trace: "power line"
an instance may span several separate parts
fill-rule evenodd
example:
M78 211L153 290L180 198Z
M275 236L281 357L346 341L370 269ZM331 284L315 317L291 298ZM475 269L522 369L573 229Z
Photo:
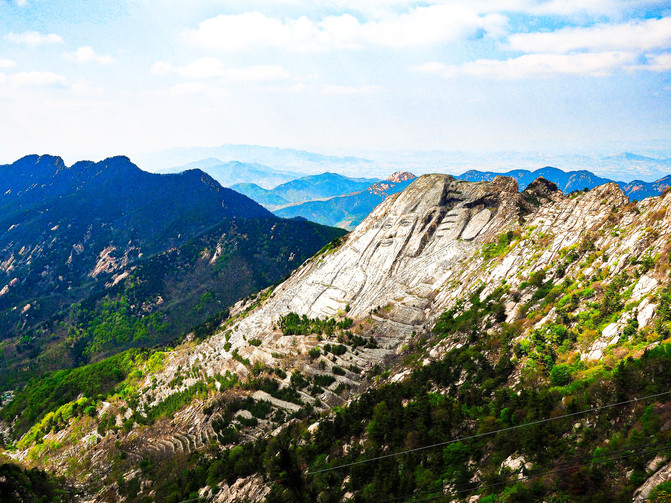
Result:
M605 463L612 460L611 459L614 455L638 449L644 449L654 444L649 443L644 445L636 445L628 448L592 456L592 464L597 463ZM421 496L437 492L435 491L423 491L403 496L399 496L382 501L381 503L392 503L395 501L399 501L406 500L414 496ZM559 466L570 465L569 468L575 468L577 463L590 458L584 456L570 461L566 461L555 466ZM467 489L460 489L455 492L458 492L474 491L480 488L477 484L467 483L463 484L457 484L457 486L474 486ZM597 458L609 458L602 461L594 461L595 456ZM413 500L412 503L416 501L423 501L421 500ZM538 474L537 478L544 474ZM440 495L445 497L445 494Z
M593 455L590 459L586 456L576 458L572 461L567 461L555 465L553 472L560 466L567 466L567 470L576 468L576 463L580 463L587 459L593 460L588 464L603 463L613 460L616 454L632 451L639 449L644 449L654 444L649 443L648 444L632 446L627 448L598 455ZM411 497L431 494L437 492L435 490L431 491L424 491L385 500L381 503L391 503L396 501L405 500ZM479 483L465 483L456 485L458 487L463 485L464 489L455 489L457 493L473 491L486 487ZM489 487L499 484L506 484L512 481L523 480L522 478L512 480L504 481L486 486ZM529 475L529 478L542 476L545 474ZM600 461L595 461L596 457ZM471 485L472 487L464 488ZM671 446L667 448L671 449Z
M600 464L623 459L634 456L649 454L671 449L671 445L670 446L620 456L612 457L579 465L573 465L561 469L557 469L538 474L524 476L495 483L479 485L472 488L458 490L454 492L457 494L467 492L478 491L482 489L499 486L545 476L586 467L596 464ZM412 500L408 503L418 503L432 500L444 497L449 497L449 494L441 494L425 498ZM415 494L382 501L382 503L389 503L401 500L408 500L417 494ZM418 494L428 494L428 492Z
M562 415L504 428L488 432L458 438L447 441L388 454L383 455L363 460L356 461L340 465L334 467L330 467L305 473L307 475L312 475L337 470L384 459L443 446L458 442L489 436L526 427L545 423L558 420L569 417L573 417L633 403L671 394L671 390L643 397L591 408L586 410Z

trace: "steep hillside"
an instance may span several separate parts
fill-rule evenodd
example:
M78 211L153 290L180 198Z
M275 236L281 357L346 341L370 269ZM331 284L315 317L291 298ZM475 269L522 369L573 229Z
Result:
M389 195L400 192L408 186L415 177L409 173L404 173L405 177L397 174L392 175L392 179L378 182L371 185L364 190L351 194L335 197L322 201L312 201L283 208L273 212L278 216L285 218L303 217L311 221L326 225L336 226L346 229L352 229L368 216L373 209Z
M226 218L270 217L269 213L247 197L222 187L201 171L190 171L175 175L157 175L143 172L124 157L117 157L96 163L85 161L66 167L60 158L47 156L28 156L11 165L0 166L0 230L0 308L1 328L4 333L11 333L18 320L10 311L23 310L32 299L58 294L69 300L99 276L107 277L142 255L150 255L181 244Z
M291 204L288 200L279 195L275 194L272 189L267 189L262 187L255 183L239 183L231 186L231 189L247 196L268 209L272 209Z
M131 347L164 342L188 329L188 323L198 324L253 291L276 282L341 232L302 223L281 221L247 197L222 187L202 171L193 170L174 175L157 175L144 172L123 156L96 163L84 161L67 168L58 156L28 156L10 165L0 167L0 312L0 384L1 388L47 369L62 368ZM224 267L222 258L216 263L221 268L200 265L201 254L215 255L214 249L224 249L232 261ZM198 291L207 296L201 304L190 299ZM196 314L186 309L200 307ZM162 252L167 253L156 259L150 258Z
M343 235L344 231L304 221L291 221L272 218L226 220L181 246L129 265L107 282L99 285L92 294L73 305L51 314L41 323L23 330L20 337L9 338L2 343L0 386L6 388L48 370L78 366L133 347L149 347L169 343L192 330L198 336L218 325L228 314L228 308L240 299L281 280L329 241Z
M468 183L443 175L426 175L383 202L347 237L322 250L281 284L237 305L225 325L211 336L164 352L132 352L65 374L30 383L1 413L19 437L15 459L75 478L95 501L179 501L200 496L208 501L488 501L629 501L634 497L655 499L671 476L671 304L670 265L671 194L632 204L615 183L564 197L552 183L539 179L520 193L514 179L500 177L490 182ZM98 374L109 375L103 386L91 386ZM120 370L111 375L104 370L110 364Z

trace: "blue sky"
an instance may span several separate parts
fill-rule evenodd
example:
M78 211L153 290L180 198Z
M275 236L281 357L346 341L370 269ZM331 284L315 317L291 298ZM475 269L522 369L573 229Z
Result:
M419 149L483 151L508 150L564 152L601 149L605 145L627 146L654 139L671 140L671 11L666 2L630 0L456 0L415 2L403 0L260 1L202 0L0 0L0 161L8 162L27 153L55 153L71 160L121 154L129 155L181 146L205 146L232 143L268 145L322 151Z

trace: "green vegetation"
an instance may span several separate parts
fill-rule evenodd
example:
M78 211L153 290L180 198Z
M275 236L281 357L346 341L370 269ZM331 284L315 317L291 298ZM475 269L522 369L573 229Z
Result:
M161 417L172 417L174 413L191 403L195 397L202 399L207 397L208 390L206 384L199 380L198 382L182 391L177 392L170 395L164 400L153 407L146 413L146 422L152 422Z
M347 317L338 321L334 318L328 318L324 320L317 318L308 318L305 314L300 316L292 311L280 318L280 328L284 335L297 335L320 334L333 335L336 329L345 330L353 325L353 319Z
M345 241L345 236L339 236L329 242L320 249L315 255L318 256L330 253L338 249Z
M492 258L504 255L510 250L511 246L515 239L519 238L519 234L511 230L499 235L495 243L489 243L483 246L481 253L482 257L489 261Z
M0 352L0 390L13 387L47 371L80 366L131 348L153 347L174 342L190 333L200 340L212 334L228 316L228 307L245 296L281 281L325 243L343 235L344 231L304 221L287 221L270 218L225 219L205 232L181 243L179 247L136 261L134 269L112 286L105 287L108 277L80 299L52 305L50 299L35 301L24 319L9 323L15 312L10 310L4 313L0 304L0 327L9 324L5 336L15 334L14 338L4 343L8 350ZM29 280L37 284L45 281L37 277ZM11 306L18 305L19 299L13 299ZM67 255L59 263L68 261ZM4 295L1 304L7 300Z
M606 404L665 391L671 386L671 344L655 348L636 360L623 361L612 373L612 383L602 374L579 380L561 390L544 385L537 389L525 385L520 393L506 385L512 368L502 361L492 366L482 352L483 347L478 344L450 351L444 359L416 370L408 380L367 391L347 407L337 409L335 416L323 418L314 436L304 432L310 420L290 426L273 439L241 444L212 458L194 454L174 476L161 478L162 466L153 465L144 473L158 485L157 495L164 495L167 501L180 501L202 486L228 482L259 472L273 482L269 502L320 501L327 496L338 502L347 491L355 493L358 502L377 502L405 495L437 496L448 486L447 502L456 491L461 497L479 493L484 501L535 501L539 500L574 501L630 501L634 485L612 473L639 472L656 454L635 455L643 451L671 447L671 432L660 430L661 423L671 412L652 401L604 410L597 414L589 414L521 427L513 434L502 432L325 473L307 475L300 465L312 471L380 456L390 452L445 442L458 438L533 423L540 419L587 410L596 404ZM578 466L573 469L515 484L509 481L517 475L501 473L500 464L508 455L523 456L532 466L530 474L541 474L558 466ZM247 409L258 419L270 413L267 406L247 400L234 403L224 416L232 418L236 410ZM588 461L614 458L623 453L636 454L619 460L590 465ZM477 469L481 474L481 484L470 482ZM445 396L431 392L435 387L449 391ZM610 426L612 421L619 423L616 431Z
M42 420L47 414L75 400L80 394L89 399L74 407L70 415L83 414L87 405L93 400L100 400L112 392L118 384L122 382L137 365L148 357L149 351L130 350L102 361L75 369L55 371L46 375L39 379L32 379L21 391L17 393L12 401L0 410L0 417L7 422L16 419L15 430L18 434L23 434L35 423Z
M53 479L44 472L36 468L28 470L11 463L2 463L0 467L0 498L3 503L62 503L74 501L73 491L65 489L65 479Z

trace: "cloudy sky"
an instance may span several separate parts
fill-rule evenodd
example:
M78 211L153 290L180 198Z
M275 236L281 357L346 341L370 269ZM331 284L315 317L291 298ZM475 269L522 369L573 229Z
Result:
M626 145L653 139L671 140L671 9L666 1L622 0L454 0L417 2L404 0L335 0L316 2L301 0L0 0L0 161L9 162L26 153L55 153L72 160L83 157L96 159L120 153L131 155L178 146L209 146L230 143L281 146L326 152L365 149L393 150L398 149L491 151L496 150L596 150L607 144Z

